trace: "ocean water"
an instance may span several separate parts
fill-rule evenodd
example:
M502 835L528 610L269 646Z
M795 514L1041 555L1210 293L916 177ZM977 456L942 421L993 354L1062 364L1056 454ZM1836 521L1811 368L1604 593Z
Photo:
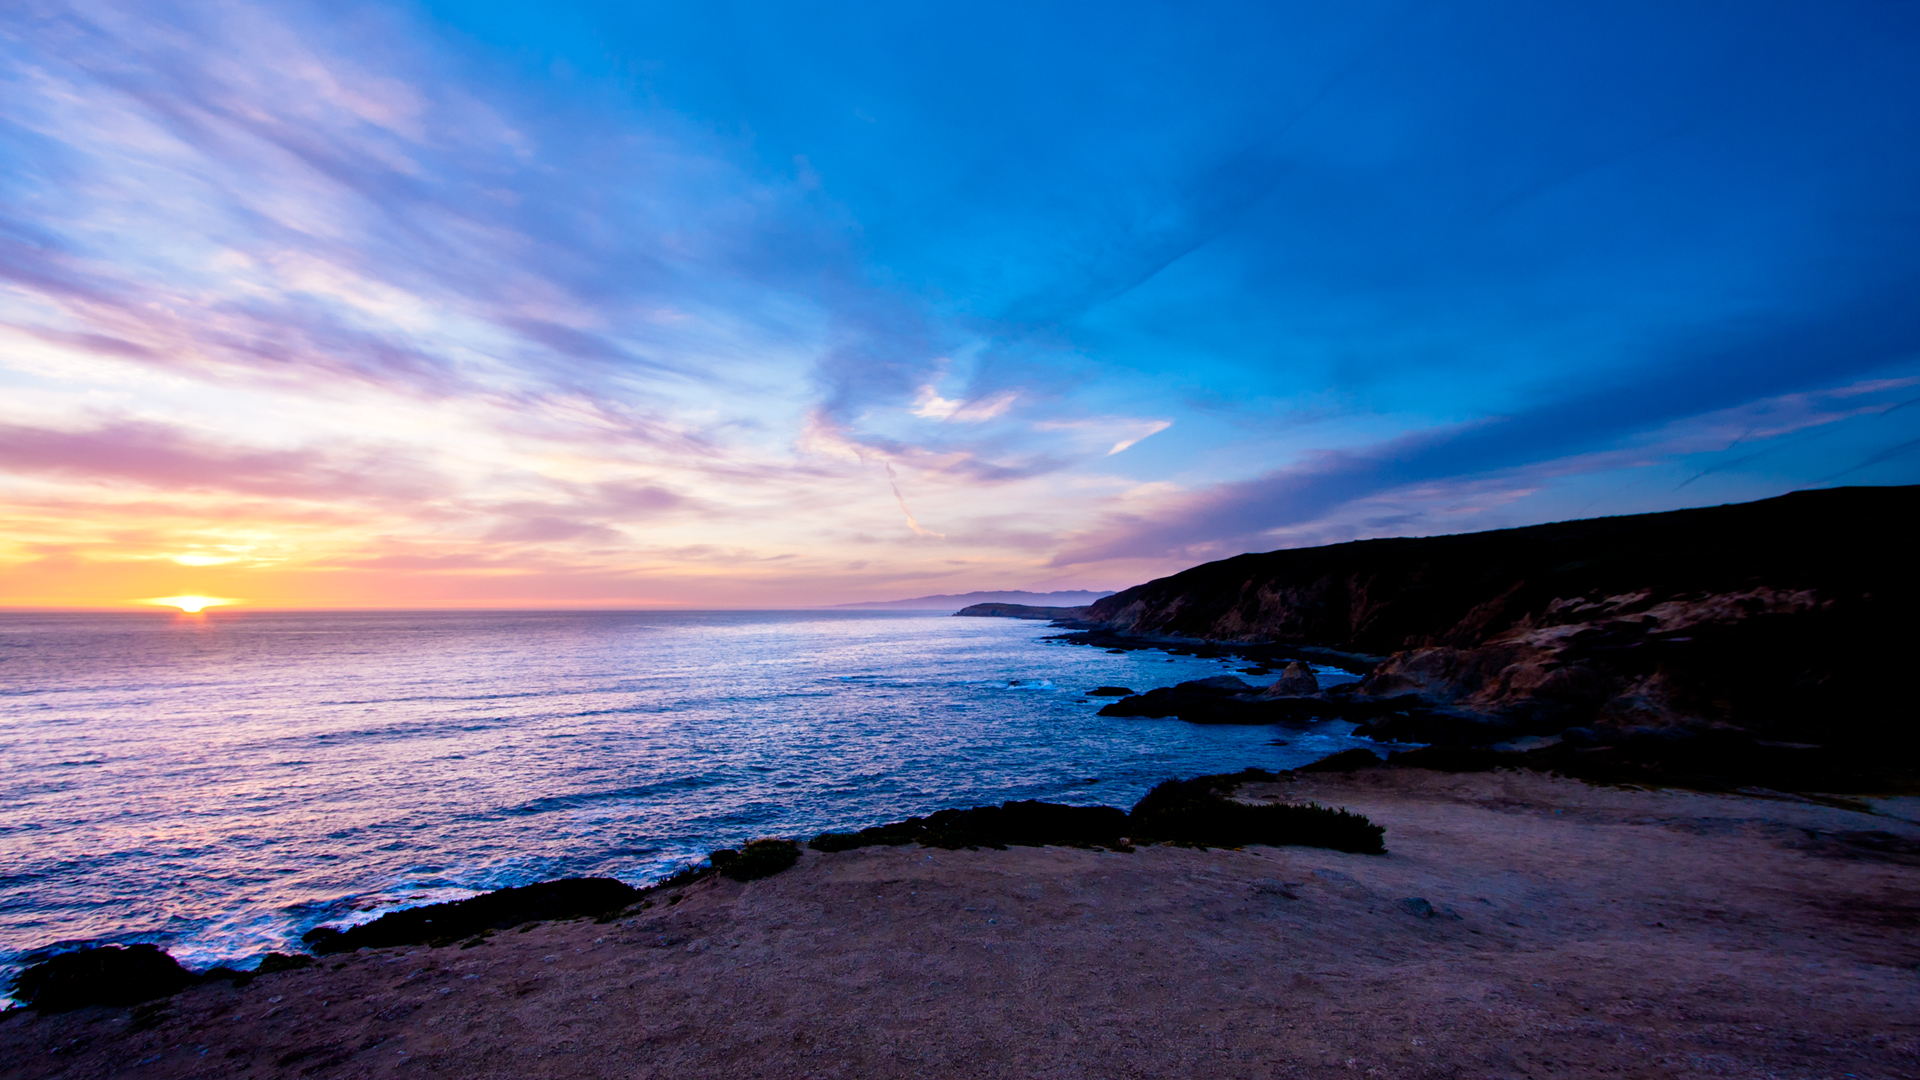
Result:
M1302 763L1356 743L1339 722L1311 731L1101 717L1083 691L1108 683L1142 689L1230 671L1236 664L1146 651L1120 655L1054 641L1046 623L889 612L286 613L215 611L199 617L167 614L0 614L0 975L37 949L88 942L158 942L191 967L246 963L321 924L343 925L398 907L566 875L602 874L642 884L749 838L864 826L942 808L1028 798L1127 806L1165 777Z

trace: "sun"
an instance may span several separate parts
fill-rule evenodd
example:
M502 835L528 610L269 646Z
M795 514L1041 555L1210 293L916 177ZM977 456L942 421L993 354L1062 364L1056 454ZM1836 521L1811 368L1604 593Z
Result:
M199 613L206 608L234 604L234 600L223 598L200 596L174 596L150 599L142 602L153 605L174 607L185 613Z

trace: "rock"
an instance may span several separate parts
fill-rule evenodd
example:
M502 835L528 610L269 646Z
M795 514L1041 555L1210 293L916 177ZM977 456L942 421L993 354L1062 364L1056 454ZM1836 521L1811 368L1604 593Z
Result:
M1432 746L1408 751L1395 752L1389 756L1389 765L1398 768L1407 767L1454 773L1484 772L1503 767L1525 767L1526 761L1522 755L1502 752L1478 747Z
M1264 691L1262 697L1299 696L1318 693L1320 688L1317 678L1309 666L1299 661L1294 661L1289 663L1278 680Z
M44 1012L62 1012L92 1005L127 1006L171 995L195 983L197 978L154 944L138 944L129 946L100 946L59 954L29 967L16 978L10 992L15 999Z
M1130 688L1114 686L1102 686L1087 692L1089 697L1126 697L1133 696L1134 692Z
M1305 722L1317 718L1342 716L1345 707L1324 698L1262 698L1257 688L1230 674L1178 684L1170 688L1158 688L1114 702L1099 711L1099 715L1161 718L1174 716L1191 723L1260 725L1287 722Z
M1452 920L1458 920L1462 918L1450 908L1437 908L1426 899L1421 897L1410 897L1399 900L1397 905L1407 913L1418 918L1427 919L1441 918Z
M1356 737L1378 741L1450 746L1484 746L1505 741L1530 732L1508 723L1501 723L1482 716L1402 705L1406 711L1377 716L1360 725L1352 734Z
M1359 770L1379 767L1382 763L1382 758L1366 748L1355 748L1339 752L1293 770L1299 773L1349 773Z
M320 954L404 945L446 943L491 930L504 929L525 923L597 916L623 908L640 898L641 891L614 879L592 877L563 879L486 893L465 900L436 904L389 913L374 921L342 931L317 927L302 938Z

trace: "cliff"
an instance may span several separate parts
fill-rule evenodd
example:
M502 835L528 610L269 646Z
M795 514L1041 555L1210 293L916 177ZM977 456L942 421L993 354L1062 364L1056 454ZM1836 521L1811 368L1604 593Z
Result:
M1079 623L1134 637L1311 646L1384 656L1353 698L1412 701L1450 716L1491 721L1505 734L1558 732L1570 727L1665 732L1733 727L1769 737L1821 742L1856 737L1914 742L1916 723L1911 696L1893 675L1911 664L1916 586L1914 530L1920 519L1920 487L1813 490L1752 503L1428 538L1374 540L1241 556L1204 565L1103 598L1077 616ZM1434 741L1387 726L1374 733Z

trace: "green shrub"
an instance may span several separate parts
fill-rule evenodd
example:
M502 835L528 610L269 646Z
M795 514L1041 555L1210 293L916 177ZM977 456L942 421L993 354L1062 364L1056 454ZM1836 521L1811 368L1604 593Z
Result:
M711 857L712 864L722 875L737 881L748 881L771 876L793 866L799 858L799 847L795 841L786 839L761 839L747 843L739 852L728 849L714 852Z

